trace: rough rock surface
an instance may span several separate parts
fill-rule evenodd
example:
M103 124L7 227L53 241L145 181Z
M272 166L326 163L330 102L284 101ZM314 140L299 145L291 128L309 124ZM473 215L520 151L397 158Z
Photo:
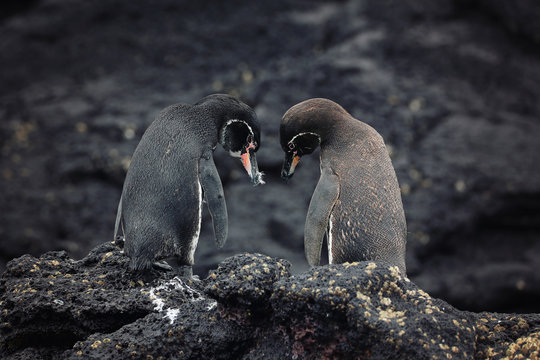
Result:
M539 355L540 314L475 313L458 310L442 300L433 298L399 273L398 269L371 262L350 263L317 267L296 275L290 275L288 261L259 254L242 254L226 259L206 279L185 281L165 274L145 281L126 271L127 261L120 244L106 243L96 248L82 261L73 261L63 252L46 253L38 259L27 255L10 261L0 280L0 357L7 359L93 359L116 358L155 359L327 359L336 358L405 359L534 358Z
M540 57L538 38L540 3L534 0L354 0L194 1L171 0L156 1L5 0L0 15L0 259L0 270L13 257L62 249L78 259L105 239L112 237L116 210L127 165L142 133L160 109L174 102L193 102L212 92L235 94L254 107L262 123L262 146L258 154L259 166L267 175L265 187L252 188L238 161L230 158L218 147L215 158L224 186L230 218L230 239L222 250L215 249L209 213L205 212L194 271L202 276L230 255L256 251L289 260L294 274L306 270L302 238L307 207L320 172L316 155L302 159L295 177L286 186L278 177L283 156L278 139L279 119L290 106L309 97L329 97L378 130L388 144L401 187L409 231L407 268L411 279L427 292L461 309L509 312L540 312L540 121Z

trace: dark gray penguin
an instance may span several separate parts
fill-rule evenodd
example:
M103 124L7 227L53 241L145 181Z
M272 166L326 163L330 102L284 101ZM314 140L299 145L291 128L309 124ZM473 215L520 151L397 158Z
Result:
M203 197L206 201L213 220L216 245L221 248L227 239L228 227L227 209L221 181L212 156L218 142L233 156L240 158L254 185L262 184L262 174L258 169L255 153L260 145L260 128L254 111L248 105L229 95L216 94L205 97L195 104L174 104L162 110L143 135L133 155L125 180L117 214L114 234L115 240L121 230L125 240L125 252L131 259L130 266L131 270L146 270L152 267L172 269L182 276L191 276L200 229Z
M327 99L318 98L304 101L290 108L283 117L280 126L280 143L286 155L282 170L282 178L287 180L292 176L301 156L310 154L320 145L320 158L321 176L311 199L306 220L304 238L305 251L308 262L312 267L319 264L323 238L327 234L329 263L338 263L371 260L397 266L405 276L406 223L398 181L383 139L372 127L354 118L339 105Z

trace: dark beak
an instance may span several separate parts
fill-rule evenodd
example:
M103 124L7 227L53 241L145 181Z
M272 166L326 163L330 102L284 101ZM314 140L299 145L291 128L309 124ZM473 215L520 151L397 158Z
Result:
M300 159L300 156L296 155L296 153L286 153L285 159L283 163L282 171L281 172L281 176L283 180L288 181L293 175L296 167Z
M255 186L262 184L264 184L262 177L263 174L259 171L255 154L252 149L250 149L241 155L241 160L244 167L250 177L251 183Z

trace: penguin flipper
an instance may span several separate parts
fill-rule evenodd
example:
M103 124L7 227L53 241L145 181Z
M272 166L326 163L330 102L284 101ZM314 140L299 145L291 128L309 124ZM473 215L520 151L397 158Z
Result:
M321 176L312 196L309 207L305 225L304 240L305 255L310 266L314 266L319 265L322 245L324 236L327 230L329 218L339 194L339 179L335 173L330 169L323 168L321 172Z
M203 155L199 162L199 178L213 222L214 231L216 244L218 248L222 248L227 239L228 231L228 217L226 204L222 184L211 153Z
M120 224L122 220L122 196L121 196L118 207L117 212L117 214L115 223L114 236L113 240L115 240L117 239L118 231L120 227Z

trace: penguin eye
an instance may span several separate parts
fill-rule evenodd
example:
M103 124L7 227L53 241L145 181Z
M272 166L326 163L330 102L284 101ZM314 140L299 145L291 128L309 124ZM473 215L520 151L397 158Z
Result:
M293 150L295 148L295 144L293 143L289 143L288 146L290 150Z
M248 135L246 141L247 143L251 143L253 141L253 137L250 133L250 135Z

